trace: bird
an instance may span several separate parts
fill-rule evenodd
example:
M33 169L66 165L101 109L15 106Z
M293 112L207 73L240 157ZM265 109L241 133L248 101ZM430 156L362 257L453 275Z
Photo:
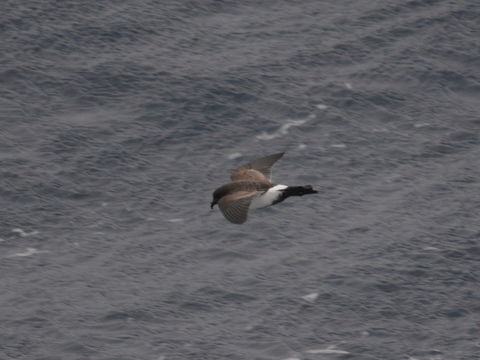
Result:
M218 187L213 193L213 199L211 203L211 210L217 204L225 218L233 224L242 224L246 222L249 210L266 207L280 203L290 196L300 196L318 193L311 185L297 186L290 186L271 183L271 169L274 163L280 159L286 152L281 152L257 159L234 170L231 176L231 182Z

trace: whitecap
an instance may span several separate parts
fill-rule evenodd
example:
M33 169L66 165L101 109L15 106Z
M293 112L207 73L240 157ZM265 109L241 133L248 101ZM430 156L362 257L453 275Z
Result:
M298 147L299 150L303 150L307 148L307 145L305 144L299 144Z
M14 253L8 256L9 257L26 257L31 256L35 254L44 253L49 252L47 251L43 251L33 248L27 248L26 251L22 252Z
M346 145L344 144L332 144L331 147L336 148L346 148Z
M337 349L335 345L328 346L328 347L324 349L315 349L307 350L306 353L313 354L350 354L350 352L342 350Z
M417 123L413 125L415 126L413 127L417 128L421 128L430 126L430 123Z
M167 221L174 223L182 222L185 220L182 218L174 218L172 219L168 219Z
M228 154L227 157L228 159L233 160L242 156L243 155L239 152L235 152L235 153Z
M11 230L11 232L18 233L21 237L25 237L37 235L39 232L35 230L29 233L19 228L15 228Z
M302 296L302 299L309 302L313 302L318 298L319 294L317 292L313 292L315 293L312 293Z
M259 135L256 136L257 139L262 140L269 140L288 134L288 129L289 131L290 127L302 125L316 117L315 116L315 114L310 114L307 118L301 119L292 120L288 120L282 125L281 125L279 129L271 133L263 132Z
M269 134L265 132L260 133L262 134L256 136L257 139L262 140L270 140L280 136L280 134L276 133Z
M424 247L423 250L428 251L438 251L441 249L431 246L426 246L428 247Z
M344 83L345 87L349 90L352 90L353 88L351 84L352 83L346 82Z
M318 109L323 110L327 109L328 106L324 104L317 104L316 107Z

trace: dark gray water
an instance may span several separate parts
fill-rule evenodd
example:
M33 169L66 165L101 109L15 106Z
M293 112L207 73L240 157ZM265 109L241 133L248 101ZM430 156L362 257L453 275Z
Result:
M0 23L0 359L89 359L102 360L259 359L292 360L379 359L431 360L480 359L480 12L477 0L212 1L105 1L3 0ZM211 191L227 181L232 169L259 156L286 150L287 154L274 168L274 181L283 184L311 184L321 191L315 196L290 199L274 207L254 212L242 227L228 223L218 210L210 211Z

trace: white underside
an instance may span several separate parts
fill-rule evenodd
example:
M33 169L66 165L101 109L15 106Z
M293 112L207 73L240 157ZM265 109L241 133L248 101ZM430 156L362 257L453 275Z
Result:
M253 199L250 205L249 209L256 209L265 207L269 206L281 195L281 191L279 191L285 189L289 186L283 185L277 185L269 189L264 193L257 197Z

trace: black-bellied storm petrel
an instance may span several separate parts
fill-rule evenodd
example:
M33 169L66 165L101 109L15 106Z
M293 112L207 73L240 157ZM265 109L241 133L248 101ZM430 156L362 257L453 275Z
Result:
M232 182L221 186L214 191L211 206L212 209L217 203L225 218L234 224L242 224L247 220L248 210L270 206L278 203L290 196L302 196L306 194L318 193L310 185L300 186L290 186L275 184L271 183L271 168L275 162L283 156L284 152L264 157L242 166L233 172L231 176Z

